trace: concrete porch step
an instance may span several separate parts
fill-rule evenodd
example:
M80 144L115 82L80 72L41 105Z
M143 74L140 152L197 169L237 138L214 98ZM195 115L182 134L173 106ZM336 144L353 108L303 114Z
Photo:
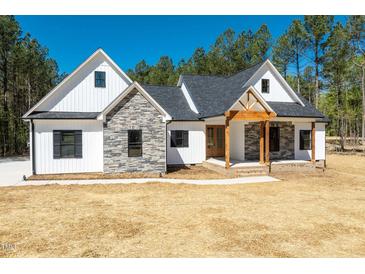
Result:
M263 176L268 175L269 171L268 167L264 165L256 166L238 167L227 169L223 166L218 165L207 162L203 162L203 166L207 168L225 175L236 177L253 176Z
M235 175L244 176L256 176L267 175L269 170L268 169L266 166L261 166L259 167L253 167L237 168L231 169L231 172L234 172Z

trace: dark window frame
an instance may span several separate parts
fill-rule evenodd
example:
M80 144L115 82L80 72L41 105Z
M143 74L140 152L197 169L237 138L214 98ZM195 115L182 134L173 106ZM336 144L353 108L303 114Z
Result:
M143 153L143 141L142 130L128 130L128 157L142 157ZM132 134L137 132L140 136L136 139L140 139L140 140L132 142ZM135 149L139 149L139 153L138 154L132 153L132 149L133 151Z
M299 138L300 140L299 145L299 149L302 150L309 150L313 149L311 147L312 144L311 139L312 138L311 134L311 130L299 130ZM304 134L308 134L308 138L305 138L304 140ZM305 144L305 141L308 141L308 144Z
M182 148L186 148L189 147L189 131L187 130L171 130L170 137L170 147ZM180 136L177 136L178 135Z
M82 130L54 130L53 133L53 150L54 148L53 154L53 158L56 159L73 159L82 158ZM72 136L74 140L70 141L66 141L64 137L67 135ZM69 153L66 148L70 148L71 147L72 154Z
M94 82L95 87L100 88L105 88L106 86L106 72L104 71L95 71L94 76L95 81Z
M270 93L270 79L261 79L261 92L264 93Z
M269 151L272 152L276 152L280 151L280 127L270 127L269 138L270 136L269 145Z

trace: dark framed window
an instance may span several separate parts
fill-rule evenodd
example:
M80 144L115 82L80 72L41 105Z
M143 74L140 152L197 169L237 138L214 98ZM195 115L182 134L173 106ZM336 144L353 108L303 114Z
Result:
M299 131L300 137L300 150L311 150L311 130L301 130Z
M54 159L67 158L82 158L82 130L53 130L53 153Z
M172 130L171 133L171 147L188 147L189 145L189 136L188 131L182 130Z
M141 157L142 155L142 130L128 130L128 157Z
M261 82L261 89L262 93L269 93L270 89L270 83L269 79L262 79Z
M280 128L278 127L270 127L270 129L269 133L270 137L269 148L270 152L280 151Z
M100 87L105 88L106 86L106 73L102 71L95 71L95 87Z

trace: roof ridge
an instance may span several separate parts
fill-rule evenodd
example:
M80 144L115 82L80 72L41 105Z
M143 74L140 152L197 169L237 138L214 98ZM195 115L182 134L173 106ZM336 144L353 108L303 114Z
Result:
M244 69L242 69L233 74L232 74L229 76L227 77L230 78L242 72L250 69L260 64L261 64L265 63L268 59L268 58L263 61L255 63L257 64L251 65L248 67Z
M184 76L192 76L207 77L213 77L226 78L230 76L220 75L216 75L218 74L213 75L205 74L197 74L187 73L183 73L179 75Z
M182 76L194 76L211 77L228 78L232 77L240 73L241 72L248 70L260 64L261 64L265 63L268 59L268 58L264 60L256 63L246 68L240 70L234 73L229 75L225 75L209 74L201 74L185 73L179 74Z

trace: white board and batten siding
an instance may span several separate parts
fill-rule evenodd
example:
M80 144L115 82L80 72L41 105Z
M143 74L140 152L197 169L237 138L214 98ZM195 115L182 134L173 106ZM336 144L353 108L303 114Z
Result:
M241 121L231 121L230 124L230 158L233 160L241 160L241 161L245 160L245 122Z
M260 92L260 93L266 101L283 102L296 102L296 100L291 94L289 90L284 85L277 75L275 75L268 65L266 65L260 69L250 82L245 85L253 85L256 90ZM262 79L269 79L269 93L262 93L261 91Z
M57 92L50 97L35 110L40 111L94 112L100 112L106 108L110 103L128 87L128 81L122 76L117 71L106 59L99 55L88 63L70 79L61 86ZM106 88L95 87L95 79L94 72L96 71L103 71L106 75Z
M103 172L103 126L102 121L88 120L34 120L35 134L35 166L37 174L52 174L67 173L90 172ZM82 130L82 158L54 159L53 156L53 130Z
M311 160L311 150L300 150L300 130L311 130L311 123L294 123L295 127L295 159L298 160ZM326 155L325 154L325 123L316 123L315 146L316 144L315 150L316 148L315 154L316 160L325 160Z
M171 165L188 164L194 164L201 163L205 160L206 154L205 147L206 149L205 141L205 122L196 121L187 121L181 122L175 121L177 122L172 122L167 125L167 164ZM189 146L181 148L171 147L171 130L189 130Z

